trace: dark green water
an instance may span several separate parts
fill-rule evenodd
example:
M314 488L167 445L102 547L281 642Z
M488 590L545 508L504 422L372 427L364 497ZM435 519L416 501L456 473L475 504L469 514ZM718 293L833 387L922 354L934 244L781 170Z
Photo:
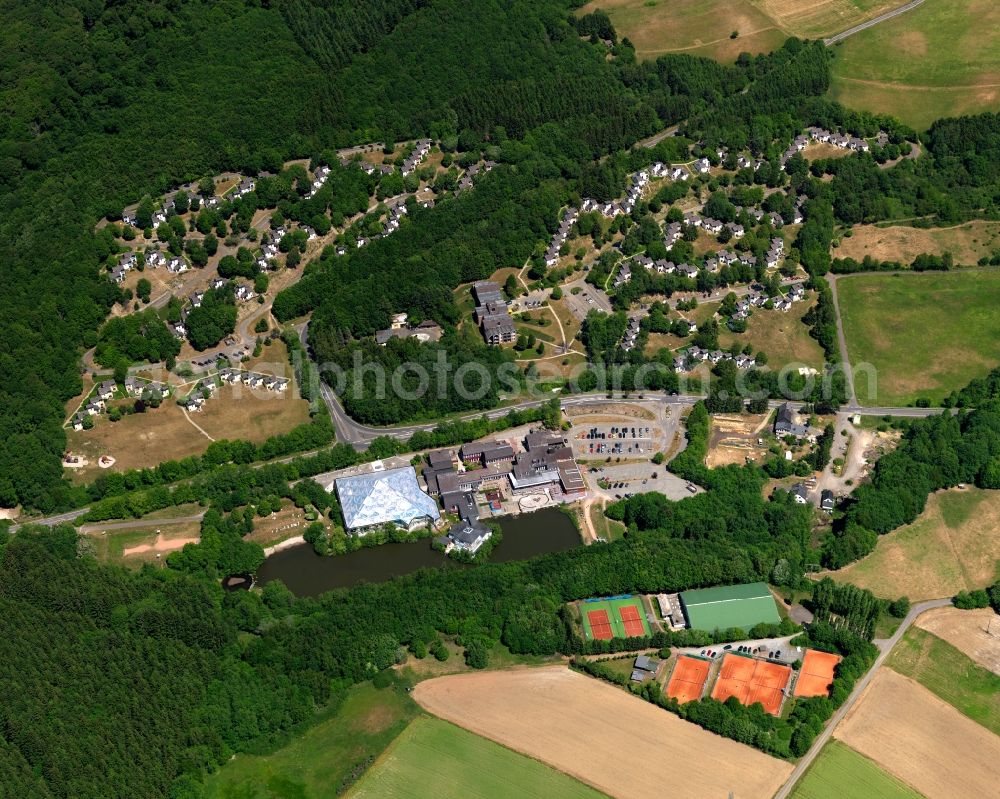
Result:
M329 557L317 556L310 545L301 545L277 553L268 558L258 571L256 585L261 585L280 578L294 594L302 596L314 596L336 588L348 587L364 582L380 582L424 568L464 568L442 554L431 549L430 538L412 543L387 544L371 548L364 548L341 556ZM549 508L531 514L499 518L504 538L490 555L490 562L503 562L526 559L538 555L570 549L581 544L580 536L571 520L558 509Z

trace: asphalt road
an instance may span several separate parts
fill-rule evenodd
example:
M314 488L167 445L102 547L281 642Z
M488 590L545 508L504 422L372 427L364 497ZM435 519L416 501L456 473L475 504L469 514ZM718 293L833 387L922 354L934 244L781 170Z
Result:
M831 37L824 39L824 45L831 46L863 30L867 29L887 20L898 16L922 4L925 0L913 0L904 5L892 10L872 19L848 29Z
M849 697L835 713L822 732L817 736L809 750L797 765L782 788L776 793L773 799L787 799L796 784L813 762L832 735L836 727L844 718L870 683L877 671L887 658L892 649L917 617L928 610L951 605L951 598L924 601L913 606L892 637L879 644L881 651L871 669L858 681Z
M321 393L333 420L339 441L351 444L363 450L371 440L379 436L389 436L400 439L409 438L414 432L433 430L439 423L382 427L369 426L357 422L347 415L335 393L323 383ZM558 396L563 407L607 403L609 399L606 392L595 392L590 394L556 395L506 406L489 411L462 415L461 420L478 419L485 415L492 420L506 415L509 411L536 408ZM892 416L914 418L921 418L941 414L941 408L886 407L874 407L862 408L853 403L841 409L851 414L855 413L866 416ZM692 405L705 397L690 394L670 395L654 392L645 392L641 395L648 401L659 401L672 405ZM784 403L784 400L771 400L770 407L775 408ZM638 401L640 394L633 392L627 398L631 401ZM613 400L619 401L626 398L617 392Z

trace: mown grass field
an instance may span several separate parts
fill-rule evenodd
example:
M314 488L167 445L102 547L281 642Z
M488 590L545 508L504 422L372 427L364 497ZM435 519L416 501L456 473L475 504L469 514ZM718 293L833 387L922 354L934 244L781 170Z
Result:
M832 740L823 749L819 756L795 787L791 799L919 799L920 794L882 769L872 761L840 742Z
M396 740L388 750L347 795L352 799L438 799L442 797L461 797L469 799L498 799L515 796L525 799L599 799L603 794L551 768L447 722L430 718L420 718L413 722Z
M997 564L1000 559L1000 537L995 534L1000 521L1000 492L969 488L932 494L923 514L913 523L880 537L874 551L860 560L831 574L834 579L855 584L887 597L906 596L913 600L950 596L960 591L985 587L997 579Z
M856 275L840 279L837 284L849 358L855 369L855 386L861 405L902 406L923 398L935 403L974 378L984 376L1000 362L1000 314L995 313L1000 296L1000 271L989 271L883 275ZM868 369L858 368L862 363L874 366L877 386L872 386Z
M420 714L420 710L405 692L391 688L377 690L368 683L351 689L340 709L331 713L300 735L295 736L288 744L267 755L238 755L206 780L205 799L334 799L344 779L355 770L371 762Z
M852 36L834 47L832 97L847 106L894 115L918 129L924 129L939 117L976 113L1000 108L1000 5L993 0L927 0L921 6Z
M933 634L913 626L895 647L888 660L888 665L894 670L917 681L957 710L995 734L1000 735L1000 677L975 663L961 651Z

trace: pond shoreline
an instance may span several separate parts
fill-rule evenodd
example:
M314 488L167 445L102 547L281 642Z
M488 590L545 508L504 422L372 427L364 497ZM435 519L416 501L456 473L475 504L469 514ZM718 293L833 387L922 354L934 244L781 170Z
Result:
M382 582L426 568L473 568L469 565L461 564L431 548L430 538L404 543L388 543L373 547L365 547L340 555L320 556L298 536L265 549L267 558L256 573L256 585L262 585L279 578L297 595L314 596L327 591L359 584ZM503 532L503 540L490 555L488 563L522 560L583 545L580 532L572 519L560 508L544 508L534 513L495 517Z

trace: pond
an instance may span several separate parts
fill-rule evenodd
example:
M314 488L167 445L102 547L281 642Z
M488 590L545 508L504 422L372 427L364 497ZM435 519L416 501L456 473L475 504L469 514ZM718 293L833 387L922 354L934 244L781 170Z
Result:
M268 558L258 571L255 584L259 586L280 578L294 594L302 596L314 596L336 588L348 587L364 582L380 582L424 568L466 568L433 549L429 538L409 543L392 543L370 548L363 548L341 556L327 557L317 556L310 545L300 545L276 553ZM489 562L507 562L570 549L581 544L580 536L572 521L560 509L548 508L531 514L498 517L503 533L503 540L490 555Z

